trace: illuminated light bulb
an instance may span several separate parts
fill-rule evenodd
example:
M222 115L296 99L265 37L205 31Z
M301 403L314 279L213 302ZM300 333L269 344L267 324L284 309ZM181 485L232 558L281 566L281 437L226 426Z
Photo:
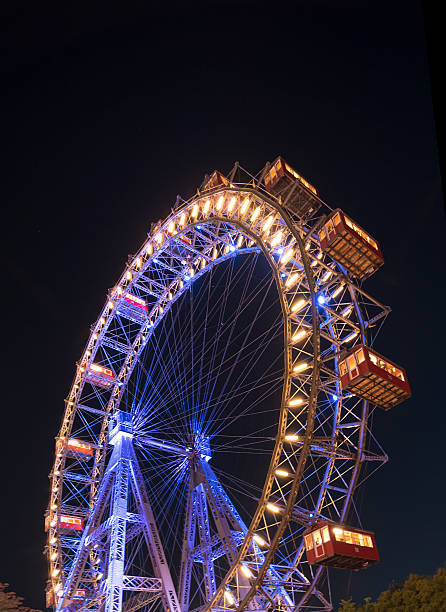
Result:
M266 506L267 509L275 513L276 513L280 511L280 508L276 505L272 503L268 503Z
M91 354L91 351L89 350L86 351L86 355L87 359Z
M123 292L123 288L120 286L118 286L117 289L117 293L118 297L122 296ZM131 275L130 273L130 278L128 278L129 271L128 273L127 271L127 280L131 280Z
M149 242L146 248L146 252L148 256L149 255L150 256L153 252L153 245L150 243Z
M276 469L275 472L276 475L285 477L289 476L289 473L285 470L280 469Z
M111 301L108 302L108 307L110 310L113 309L114 305L115 304Z
M341 310L341 315L344 317L348 317L351 313L353 310L353 305L348 305L342 312Z
M60 569L59 568L55 568L52 572L52 577L54 578L58 576L60 572Z
M55 544L57 540L56 537L52 537L49 542L51 544Z
M57 594L62 588L62 584L60 583L58 583L54 588L54 592Z
M210 209L210 201L208 198L206 201L203 209L203 213L207 215Z
M227 254L229 251L229 245L226 245L223 251L224 254Z
M266 545L266 541L260 536L256 534L253 536L253 540L260 546L264 546Z
M241 215L245 214L247 212L249 205L249 199L250 198L246 197L241 207L240 211Z
M195 219L197 218L199 210L199 208L198 204L195 204L192 209L191 216Z
M343 534L343 530L342 528L335 527L332 531L334 535L342 536Z
M141 268L142 264L142 258L140 257L139 256L136 260L136 264L135 264L137 268L137 269Z
M96 334L95 332L93 335L93 340L97 340L98 336L97 332Z
M304 401L302 398L293 398L295 399L290 399L288 402L288 406L290 407L294 407L302 405Z
M107 320L103 317L101 317L100 322L101 325L104 325L106 321Z
M295 313L302 309L305 305L307 303L305 299L303 298L302 298L298 300L292 305L291 310L292 313Z
M225 600L226 600L229 605L235 605L235 600L233 595L230 590L225 590L224 595Z
M317 259L320 260L321 260L323 255L322 251L320 251L317 256Z
M286 280L285 285L288 289L289 288L296 284L300 277L300 273L298 272L295 273L288 277L287 282Z
M316 266L318 262L317 260L313 260L310 265L311 267L315 267Z
M293 343L300 342L298 341L302 340L309 335L309 332L305 330L299 330L293 335L291 339Z
M172 300L172 292L169 291L168 296L168 300Z
M324 283L329 280L329 279L333 274L333 272L329 270L328 271L327 270L323 276L322 275L321 282Z
M317 303L320 305L324 305L326 302L326 297L323 295L319 295L317 298Z
M335 299L342 291L344 287L344 284L341 284L333 293L331 296L332 299Z
M242 244L243 240L243 235L240 235L237 240L237 244L236 242L237 248L240 248Z
M272 239L270 244L273 249L275 247L282 241L283 235L282 231L278 231Z
M300 437L298 435L294 434L289 434L284 437L285 441L292 442L299 441L300 439Z
M180 217L179 224L181 227L184 226L185 222L185 213L183 212Z
M307 362L300 362L293 368L293 372L296 373L301 372L305 370L309 367Z
M57 509L57 504L52 504L51 506L51 510L53 510L53 511Z
M224 195L221 195L218 199L216 205L216 210L220 211L223 205L224 199Z
M309 241L305 246L305 251L308 251L310 249L311 245L311 244Z
M175 225L173 221L172 220L169 224L168 228L168 232L171 234L173 234L175 227Z
M192 278L194 276L195 272L193 268L190 268L189 271L189 276Z
M233 209L235 205L236 201L236 197L232 197L230 200L227 208L228 212L232 212Z
M51 554L50 559L52 561L54 561L57 557L57 552L55 551Z
M212 259L214 260L216 259L218 254L217 249L218 248L214 247L212 255Z
M263 225L262 229L263 233L268 233L270 229L273 224L274 220L274 216L271 216L267 218Z
M241 563L240 570L244 575L245 577L250 578L254 575L253 574L249 567Z
M294 253L294 250L290 248L284 253L280 259L281 264L285 264L290 260Z
M355 338L359 333L358 331L357 331L352 332L352 333L342 340L343 343L349 342Z
M251 222L254 222L260 214L261 208L259 205L254 211L251 216Z

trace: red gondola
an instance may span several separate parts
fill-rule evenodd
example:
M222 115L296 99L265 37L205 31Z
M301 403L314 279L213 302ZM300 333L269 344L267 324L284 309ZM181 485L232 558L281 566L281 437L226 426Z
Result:
M305 546L308 563L327 566L342 569L364 569L379 562L379 557L374 534L370 531L333 524L324 521L314 525L304 533Z
M319 233L319 238L322 250L331 256L353 274L362 279L371 275L385 262L378 243L368 234L348 217L340 209L336 209L329 216Z
M211 175L209 179L205 184L202 191L209 190L215 188L219 186L225 186L229 184L229 180L223 175L219 171L214 171Z
M56 603L56 600L55 595L53 590L51 587L46 590L46 608L48 608L55 607Z
M119 306L117 311L120 316L123 316L130 320L140 323L144 321L147 317L148 311L148 307L147 303L144 299L129 293L126 293L123 298Z
M84 528L84 519L80 517L75 516L61 515L60 518L60 528L65 530L72 531L82 531Z
M282 194L288 209L302 217L308 218L315 214L320 207L322 203L318 196L316 188L307 181L292 168L289 165L280 155L271 166L264 179L265 189L276 195ZM295 187L291 194L291 186ZM288 191L290 197L287 199Z
M404 368L396 365L364 345L358 345L338 361L342 388L364 399L369 400L386 410L400 403L412 395Z
M93 448L91 444L79 440L73 439L69 439L66 443L66 448L69 455L78 459L85 460L90 459L93 455Z
M95 363L92 363L87 373L86 377L89 382L97 386L107 389L111 387L115 381L115 375L112 369L105 367Z
M129 304L146 312L147 313L148 312L148 308L147 304L145 300L129 293L126 293L124 297L124 301Z

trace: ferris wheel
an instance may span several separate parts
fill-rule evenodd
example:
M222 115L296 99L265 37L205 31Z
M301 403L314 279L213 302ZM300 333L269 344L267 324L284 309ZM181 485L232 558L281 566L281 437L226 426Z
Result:
M254 177L236 163L228 176L215 171L189 201L178 199L169 216L155 225L108 295L77 366L56 445L46 522L49 569L46 604L60 610L201 612L231 610L331 610L328 567L360 569L379 561L374 534L362 528L355 501L355 491L388 458L371 431L370 417L377 405L387 410L411 395L405 371L372 349L374 334L391 310L366 292L362 282L384 263L378 243L340 210L332 210L320 198L316 189L279 157Z

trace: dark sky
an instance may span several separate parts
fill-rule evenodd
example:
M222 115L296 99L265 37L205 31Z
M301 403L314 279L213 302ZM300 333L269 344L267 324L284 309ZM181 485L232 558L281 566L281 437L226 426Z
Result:
M341 207L380 241L387 263L366 285L370 292L393 308L375 347L407 369L414 397L388 413L377 413L374 430L392 460L365 485L362 524L377 532L382 564L352 577L351 591L355 598L375 594L412 572L431 573L444 563L446 550L444 460L446 421L444 395L444 265L445 221L422 11L418 2L347 2L206 2L128 4L120 10L105 7L50 9L36 2L33 9L15 2L1 9L5 32L2 41L4 98L2 179L4 268L3 291L6 363L2 370L2 482L0 579L6 580L35 607L42 607L45 578L43 515L47 503L54 444L74 368L108 288L114 284L128 257L142 243L152 222L168 214L177 194L191 196L205 173L217 168L227 172L236 159L254 173L280 153L317 188L332 207ZM337 578L337 595L347 594L348 576Z

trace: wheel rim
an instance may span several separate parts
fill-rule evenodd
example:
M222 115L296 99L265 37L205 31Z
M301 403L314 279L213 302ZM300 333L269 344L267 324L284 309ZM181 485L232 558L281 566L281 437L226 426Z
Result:
M207 603L207 609L229 605L224 596L225 589L235 593L239 610L262 596L267 607L274 601L289 609L302 606L313 597L329 609L329 600L315 587L324 576L323 570L312 571L303 560L302 530L320 516L342 521L347 515L362 463L367 460L364 454L368 412L367 404L345 397L341 399L336 374L339 351L348 336L357 331L357 340L365 340L365 312L373 306L383 312L381 305L362 292L333 261L321 253L310 228L290 217L275 200L258 190L244 185L214 190L187 203L154 229L148 240L130 262L118 284L113 290L93 330L82 358L68 399L52 476L49 541L50 567L54 588L66 577L75 546L64 541L57 520L63 510L84 508L86 514L94 501L104 468L108 416L126 403L135 367L158 327L187 290L187 286L235 255L261 250L270 265L282 311L283 335L283 388L276 437L262 491L236 556L214 595ZM93 467L83 467L86 481L67 479L67 455L61 447L68 437L88 435L96 447ZM125 294L138 293L150 302L148 321L133 321L120 336L114 328ZM85 382L89 366L93 362L106 363L116 371L119 384L108 390L89 389ZM237 571L241 564L254 569L247 588L241 591L237 582ZM271 568L281 565L275 592L269 598L259 594L271 580ZM260 556L252 542L256 533L269 544ZM382 463L387 458L378 450L369 450L369 458ZM318 300L320 295L325 295L331 304L321 309ZM280 510L275 514L267 504L272 504ZM277 474L278 469L289 474L285 478ZM347 427L349 418L356 425ZM168 291L160 294L159 285Z

